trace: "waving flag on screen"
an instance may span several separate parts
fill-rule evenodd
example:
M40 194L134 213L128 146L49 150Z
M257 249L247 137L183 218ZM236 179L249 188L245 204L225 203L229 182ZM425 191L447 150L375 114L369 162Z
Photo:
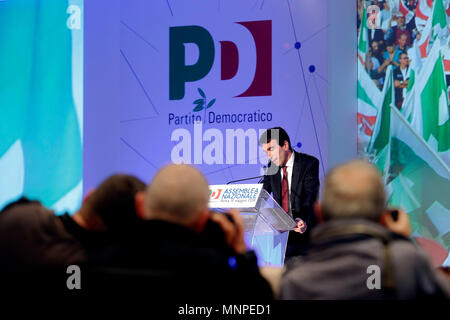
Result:
M414 129L428 144L433 150L439 153L447 163L450 163L450 128L449 101L446 81L444 71L444 66L440 48L440 43L438 38L435 42L429 56L423 66L421 74L416 80L416 95L414 112L412 114L412 119L411 124Z
M422 58L427 58L429 51L432 46L434 41L438 38L440 39L442 44L446 44L446 38L448 37L447 16L442 0L436 0L433 2L432 13L431 18L428 19L426 25L422 31L420 40L418 44L420 52Z
M390 140L391 113L390 108L394 103L394 90L392 66L389 66L387 70L382 94L382 103L376 118L373 135L372 135L367 151L375 157L375 163L378 167L386 176L389 168L390 148L389 146Z
M0 119L0 160L13 154L17 157L16 161L23 163L23 180L20 192L28 197L41 200L45 206L51 206L80 184L82 177L82 140L72 92L72 42L71 31L67 27L67 1L40 0L42 1L3 1L0 6ZM7 167L0 174L1 180L9 173ZM19 177L20 172L13 173Z
M419 0L415 11L415 20L416 26L420 33L421 32L422 32L427 22L430 15L431 15L433 2L432 0Z
M401 114L396 108L392 106L391 111L392 120L391 125L390 180L387 190L390 190L390 205L404 208L410 216L414 232L424 235L439 242L447 249L450 245L450 226L448 215L450 208L450 199L447 194L450 189L450 170L448 166L437 153L433 151L430 147Z
M414 16L414 12L410 10L409 9L406 5L405 2L405 0L399 0L399 4L398 5L399 11L405 18L405 22L408 23L409 23Z
M365 64L365 61L368 50L368 35L367 20L367 16L366 9L364 6L364 8L361 21L360 29L358 37L358 59L362 62L360 63Z
M358 59L358 80L357 85L358 107L358 112L357 116L359 132L359 147L364 150L365 150L370 140L372 134L377 112L377 107L381 98L381 92L370 77L361 62Z

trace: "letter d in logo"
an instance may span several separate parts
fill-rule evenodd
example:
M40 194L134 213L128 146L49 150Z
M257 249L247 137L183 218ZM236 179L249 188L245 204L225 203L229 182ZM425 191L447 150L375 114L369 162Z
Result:
M185 92L185 82L191 82L199 80L206 76L212 67L214 60L214 42L209 32L205 29L199 26L184 26L180 27L170 27L170 45L169 88L169 100L178 100L183 99ZM199 56L197 62L192 65L185 65L185 43L193 43L197 45L199 50Z

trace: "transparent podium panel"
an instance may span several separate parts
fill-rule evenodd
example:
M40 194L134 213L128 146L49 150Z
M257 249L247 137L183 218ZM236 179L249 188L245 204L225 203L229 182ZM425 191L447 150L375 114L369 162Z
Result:
M254 225L253 229L246 230L245 235L246 246L254 250L258 258L258 264L262 267L266 266L281 267L283 266L289 232L289 231L280 232L274 229L263 220L259 214L254 214L253 219Z
M283 267L288 238L289 230L293 230L296 224L292 217L282 209L276 201L263 188L254 207L248 208L239 208L244 222L245 232L245 239L247 247L254 250L258 258L258 265L263 266ZM224 207L218 211L226 210Z
M258 258L258 262L260 266L268 266L283 267L289 232L296 226L295 222L289 214L285 212L273 198L263 189L260 194L259 198L255 207L241 210L241 215L244 221L245 231L245 240L248 247L254 250Z

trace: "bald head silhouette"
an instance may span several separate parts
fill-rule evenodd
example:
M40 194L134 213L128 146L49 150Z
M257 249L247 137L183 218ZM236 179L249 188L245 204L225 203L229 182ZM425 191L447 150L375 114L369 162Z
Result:
M159 219L187 226L191 226L204 217L208 212L209 189L208 184L205 178L198 170L191 166L185 165L169 165L160 170L156 175L147 189L145 211L145 215L147 219Z
M343 218L364 218L372 220L379 220L385 206L385 194L383 182L380 174L377 168L373 165L366 161L360 160L355 160L341 165L330 171L325 180L321 205L323 217L327 220Z

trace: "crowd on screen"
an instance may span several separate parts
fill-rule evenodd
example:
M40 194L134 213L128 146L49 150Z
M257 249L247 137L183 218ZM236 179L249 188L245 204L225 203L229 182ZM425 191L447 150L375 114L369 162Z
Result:
M382 89L387 69L390 64L393 67L395 84L395 103L399 110L405 98L409 77L409 69L411 62L415 57L410 56L408 52L413 47L415 42L419 43L425 28L425 24L430 17L424 15L420 9L421 1L423 6L427 8L426 14L430 15L431 7L427 7L434 2L428 0L400 0L396 1L368 0L358 0L358 12L357 17L358 35L359 35L363 18L364 6L366 9L366 19L371 16L372 5L376 6L381 10L377 13L376 24L373 28L368 28L368 49L365 57L359 57L371 78L379 89ZM450 84L450 76L446 66L446 74L447 84ZM400 1L404 9L399 11ZM395 9L391 7L395 5Z
M365 60L365 67L371 77L379 89L382 89L387 68L390 64L394 70L394 79L399 81L395 83L395 104L400 109L405 96L405 92L408 85L410 58L408 55L408 51L412 46L415 40L420 40L421 34L416 25L415 15L404 16L400 11L394 12L390 5L391 1L365 1L366 6L375 5L380 8L378 24L378 28L368 29L369 48ZM361 27L364 1L358 1L358 34ZM417 0L407 0L404 5L412 12L415 12L417 5Z

